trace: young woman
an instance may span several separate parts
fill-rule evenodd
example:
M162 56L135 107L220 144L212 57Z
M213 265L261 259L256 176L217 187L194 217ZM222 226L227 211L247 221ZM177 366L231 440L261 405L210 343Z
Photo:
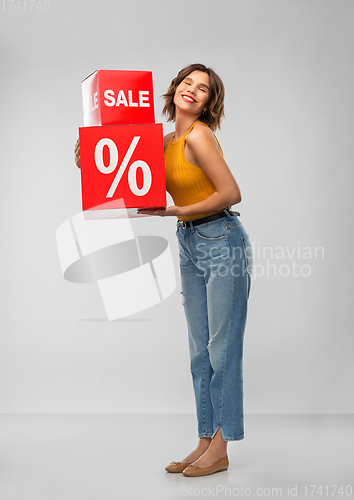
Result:
M175 131L164 138L165 149L166 188L176 204L163 210L140 210L139 213L154 214L161 216L177 216L177 234L179 249L182 297L188 328L191 369L196 403L199 442L196 448L180 462L173 462L165 468L169 472L182 472L186 476L201 476L228 469L227 442L244 439L243 412L243 342L253 261L250 240L239 218L240 213L229 211L230 206L241 202L240 189L224 159L222 150L213 132L219 126L224 113L224 87L220 78L212 69L200 64L193 64L181 70L172 82L166 94L164 111L169 121L175 121Z
M180 462L173 462L165 468L169 472L182 472L186 476L203 476L228 469L227 442L244 439L243 408L243 342L253 262L250 240L239 218L240 213L229 210L231 206L241 201L240 189L224 159L222 149L213 132L219 127L224 113L224 86L218 75L211 69L201 64L192 64L181 70L171 83L165 98L164 112L168 120L175 122L175 131L164 137L165 155L166 188L176 204L163 210L138 210L142 214L177 217L177 234L179 249L182 298L188 329L191 370L195 395L199 440L196 448ZM80 167L80 149L78 141L75 147L75 163Z

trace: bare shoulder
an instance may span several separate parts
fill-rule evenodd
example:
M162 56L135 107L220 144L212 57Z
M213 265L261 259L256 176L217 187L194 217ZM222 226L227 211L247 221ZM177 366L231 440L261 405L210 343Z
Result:
M165 150L170 140L173 136L175 133L176 132L172 132L170 133L165 136L164 137L164 148Z
M200 138L205 137L205 138L212 137L213 133L209 127L205 124L201 122L197 122L194 126L192 130L190 131L186 137L186 140L195 140L196 137Z
M219 145L212 130L206 125L202 123L196 123L193 128L187 136L186 139L187 144L192 148L197 148L204 147L208 146L212 148L215 148L220 151Z

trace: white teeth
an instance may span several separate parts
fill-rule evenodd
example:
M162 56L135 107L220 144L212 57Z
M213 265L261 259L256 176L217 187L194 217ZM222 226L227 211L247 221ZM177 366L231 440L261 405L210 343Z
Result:
M184 95L183 97L189 101L190 102L194 102L194 101L191 97Z

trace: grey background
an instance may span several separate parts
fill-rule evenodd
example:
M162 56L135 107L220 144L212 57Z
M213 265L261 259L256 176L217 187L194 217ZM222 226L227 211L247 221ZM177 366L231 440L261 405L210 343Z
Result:
M353 306L352 222L350 200L353 183L353 34L354 8L353 0L233 0L176 2L63 1L50 0L50 11L9 10L9 2L1 12L1 214L2 218L0 392L0 412L104 412L173 413L194 412L194 399L189 368L187 330L179 293L178 256L174 217L133 220L135 233L167 237L173 253L178 283L175 293L155 307L119 321L107 322L97 285L67 283L61 275L54 236L58 225L81 210L80 175L73 162L73 149L82 121L81 80L96 69L142 69L154 72L155 122L163 122L165 134L174 129L161 118L162 102L160 96L181 67L199 61L216 69L226 85L226 117L218 134L229 165L241 189L243 201L236 207L255 247L255 267L267 264L260 253L264 247L300 249L300 257L270 260L279 274L279 265L310 265L310 276L262 276L253 280L245 342L244 380L246 413L350 413L354 411L352 314ZM324 258L303 258L304 247L323 247Z

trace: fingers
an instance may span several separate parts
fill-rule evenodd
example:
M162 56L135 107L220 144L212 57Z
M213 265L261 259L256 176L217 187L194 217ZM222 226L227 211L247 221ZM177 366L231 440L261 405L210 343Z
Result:
M81 168L80 159L80 144L79 139L77 139L74 150L75 160L74 158L75 163L78 168Z

